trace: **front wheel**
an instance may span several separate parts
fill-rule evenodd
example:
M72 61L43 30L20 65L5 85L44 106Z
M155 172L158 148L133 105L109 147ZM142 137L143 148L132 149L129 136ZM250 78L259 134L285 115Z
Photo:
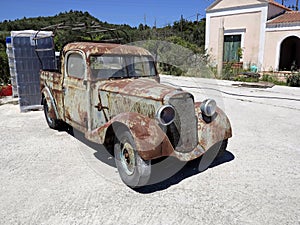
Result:
M135 143L131 133L127 130L124 131L123 129L116 133L115 143L114 148L115 162L122 180L126 185L132 188L140 187L141 186L145 186L148 182L150 177L151 171L151 161L149 160L146 161L141 158L136 150Z
M226 139L222 141L217 143L214 145L203 154L199 160L198 171L201 172L206 170L213 162L216 158L222 158L225 152L227 147L228 139Z
M219 158L221 158L224 154L226 150L228 143L228 139L226 139L222 141L220 146L219 149L217 156Z

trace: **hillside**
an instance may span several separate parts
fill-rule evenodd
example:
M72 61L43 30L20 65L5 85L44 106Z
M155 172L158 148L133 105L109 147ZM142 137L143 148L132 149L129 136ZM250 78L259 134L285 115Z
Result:
M53 26L47 29L48 30L54 29L53 25L61 24L60 27L64 27L66 29L59 29L55 30L55 47L58 52L66 42L84 40L109 41L118 41L123 44L143 40L164 40L178 44L190 49L196 53L204 53L205 31L205 19L198 21L190 21L183 19L176 21L171 25L161 28L151 27L141 24L137 27L132 27L126 24L120 25L111 24L107 22L103 22L89 14L88 12L76 11L72 11L60 13L54 16L18 19L13 21L6 21L0 22L0 83L7 83L9 80L8 60L5 51L5 40L7 36L10 36L10 31L15 30L39 30L46 27ZM90 32L88 35L87 31L91 31L92 27L94 30L96 26L96 30L103 30L99 33Z
M99 21L98 19L90 15L88 12L74 11L71 10L70 12L59 13L58 15L46 17L29 18L25 18L19 19L12 21L8 21L6 20L0 23L1 36L0 34L1 43L5 44L5 37L9 35L10 30L39 30L43 28L59 24L75 26L77 24L84 24L87 26L91 26L96 24L99 26L108 28L123 27L128 27L128 30L132 28L128 26L118 26L104 22ZM86 37L90 37L86 34L82 36L82 32L79 31L73 32L69 29L65 29L63 30L58 30L56 33L58 37L56 38L55 42L57 49L63 44L69 41L74 40L74 36L77 37L79 32L82 38ZM51 31L51 28L47 29ZM61 37L64 36L64 38Z

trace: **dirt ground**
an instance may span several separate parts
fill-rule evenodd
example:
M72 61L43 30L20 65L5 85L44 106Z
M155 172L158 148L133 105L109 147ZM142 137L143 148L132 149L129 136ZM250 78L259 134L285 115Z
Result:
M159 183L136 190L130 189L121 182L114 164L114 160L103 146L98 146L83 140L82 135L76 132L72 135L66 131L56 131L48 128L42 111L32 111L20 114L18 105L4 104L0 107L0 224L279 224L300 224L300 89L276 86L268 89L238 87L227 81L216 81L203 79L162 76L162 83L170 83L181 86L194 94L197 101L207 97L216 98L218 105L226 112L232 124L233 133L224 156L214 161L208 169L202 172L197 172L197 161L185 165L174 159L166 160L153 167L154 177Z

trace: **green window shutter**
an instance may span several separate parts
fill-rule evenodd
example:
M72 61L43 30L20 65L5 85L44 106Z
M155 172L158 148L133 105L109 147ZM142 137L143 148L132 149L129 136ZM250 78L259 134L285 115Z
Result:
M223 61L226 62L239 62L238 49L241 48L241 35L225 35L224 38L224 48Z

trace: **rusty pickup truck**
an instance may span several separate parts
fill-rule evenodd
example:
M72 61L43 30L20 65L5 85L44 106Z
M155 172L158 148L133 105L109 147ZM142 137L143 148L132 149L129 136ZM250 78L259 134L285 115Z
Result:
M232 135L231 126L229 120L223 111L217 107L215 100L211 99L206 99L201 102L195 102L192 94L181 89L161 84L154 59L148 51L140 47L103 43L77 42L65 45L61 54L61 66L60 71L41 71L40 75L42 99L46 120L50 128L57 129L64 122L83 133L88 140L110 147L114 156L116 165L121 178L126 185L133 188L146 185L151 173L151 160L169 156L175 157L182 161L190 161L199 157L214 146L218 145L221 152L226 149L227 141Z

